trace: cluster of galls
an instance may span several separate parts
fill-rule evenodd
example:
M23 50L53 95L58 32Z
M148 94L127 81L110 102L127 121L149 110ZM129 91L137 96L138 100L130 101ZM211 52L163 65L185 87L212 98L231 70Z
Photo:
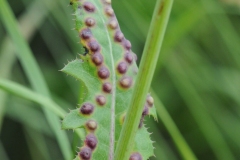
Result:
M138 60L135 54L131 53L131 44L124 36L120 29L113 10L111 6L111 0L102 0L105 7L104 10L105 13L109 18L108 26L113 33L114 37L113 38L115 42L120 44L124 49L125 54L124 55L124 59L120 61L117 65L116 69L118 73L122 75L122 77L119 82L120 86L124 88L130 88L132 84L132 78L124 75L128 69L129 65L131 65L134 60ZM86 46L88 50L91 57L92 62L96 65L98 77L103 80L102 89L104 93L111 93L112 89L111 83L106 81L109 77L110 73L108 69L104 64L104 59L101 53L101 48L99 44L93 36L90 28L95 27L96 23L95 18L89 17L85 19L86 28L84 28L80 31L79 35ZM86 124L86 129L90 132L86 137L85 141L84 146L80 148L79 157L83 160L90 160L92 155L93 150L96 148L98 142L94 132L97 128L97 122L93 120L89 120ZM80 113L84 115L91 115L94 111L95 106L89 102L83 104L80 108ZM96 8L91 2L84 1L83 4L83 9L90 14L95 12ZM106 103L106 99L104 95L97 95L95 99L96 103L100 106L104 106ZM141 154L137 153L133 153L128 160L142 160ZM148 114L148 109L149 108L145 107L142 115L141 121L139 125L141 127L144 116ZM152 101L152 105L147 99L148 105L145 106L152 106L153 100Z
M84 146L82 147L81 148L79 153L78 154L81 159L82 160L90 160L92 155L93 150L96 148L98 141L94 133L98 126L96 121L92 120L88 120L85 125L86 129L87 129L89 134L87 135L85 140L84 142ZM87 115L92 113L94 109L94 106L90 103L84 103L80 109L80 112L83 114Z
M104 59L101 53L100 52L101 49L99 44L98 43L93 37L90 29L88 28L84 28L86 29L82 29L80 33L80 38L81 36L82 40L86 42L86 47L89 51L90 49L90 54L92 62L96 65L98 69L97 73L100 79L104 80L110 77L110 73L107 67L103 65ZM92 21L95 20L91 18L87 18L87 20L91 19Z
M79 35L84 44L86 44L86 48L89 50L89 54L91 57L92 62L96 65L97 69L97 74L99 78L103 80L107 80L109 78L110 74L109 70L108 69L104 64L104 59L102 54L101 53L101 48L99 44L95 38L93 36L91 30L91 28L95 26L96 22L94 18L90 17L89 17L85 19L85 22L86 28L84 28L80 31ZM81 108L80 110L82 114L90 114L93 112L94 108L93 104L85 103ZM89 2L85 1L84 3L83 1L83 7L86 12L90 13L90 15L95 12L96 8L91 2ZM106 104L106 99L104 95L98 95L95 100L98 105L103 106ZM112 85L108 82L103 82L102 88L103 92L107 93L111 93L112 87ZM87 109L86 113L84 110L85 110L84 108L91 108L91 112ZM105 3L110 3L112 2L108 0L104 0L107 2ZM87 105L88 107L85 106Z
M119 82L120 86L124 88L128 88L131 87L132 83L132 78L124 75L127 71L129 66L133 61L135 59L136 61L136 55L132 53L131 52L131 44L124 36L120 29L113 10L111 6L111 0L102 0L104 5L104 10L105 14L109 17L108 27L110 28L110 32L113 32L114 37L113 38L115 42L121 44L119 45L123 46L125 52L124 56L124 60L120 61L117 65L116 69L117 69L118 73L123 75ZM86 46L90 51L91 60L98 68L97 75L103 80L109 78L110 74L109 69L105 66L103 65L104 59L100 51L101 50L100 46L97 41L96 41L92 35L90 28L95 26L96 22L94 18L88 17L85 21L85 25L88 27L81 30L79 35ZM84 10L89 13L94 13L96 9L96 7L90 2L84 2L83 5Z
M143 124L144 117L149 114L149 110L152 106L153 108L154 101L153 97L152 97L149 95L151 94L147 95L147 97L145 105L143 110L141 120L140 118L139 128L141 128ZM129 159L130 160L143 160L143 159L140 153L132 153Z
M92 151L96 148L98 142L97 139L94 134L88 134L84 142L85 144L81 149L79 153L78 153L80 158L83 160L90 160L92 155Z
M92 153L92 151L96 148L98 141L94 133L96 130L98 126L96 121L94 120L88 120L85 125L86 129L88 132L89 133L86 137L85 141L84 146L80 149L79 156L82 160L90 160ZM84 115L90 115L93 113L95 106L92 104L88 102L85 102L80 108L80 113ZM102 106L106 104L106 100L105 96L101 95L97 95L95 99L97 104L100 106ZM111 89L111 85L107 84L109 83L104 83L103 87L104 85L105 90L110 91Z
M97 69L97 74L99 78L103 80L107 80L110 76L110 74L109 70L104 64L104 59L102 54L101 53L101 48L99 44L94 38L90 29L96 25L96 22L94 18L90 17L89 17L85 19L85 24L87 27L81 30L79 34L79 35L84 43L86 44L86 48L90 51L90 54L92 62L96 65ZM91 2L84 2L83 5L84 10L90 14L95 12L96 8ZM111 86L110 82L103 82L102 88L103 92L107 93L111 93L112 89L112 84ZM97 103L101 106L102 106L106 103L106 99L103 95L99 95L96 99ZM112 1L108 0L103 1L107 4L111 4L111 2ZM105 10L108 12L110 12L110 10Z
M118 73L122 75L123 75L119 82L121 87L126 88L130 88L132 84L132 78L123 74L127 73L129 65L131 65L134 59L134 56L132 52L131 54L131 42L126 39L125 38L123 34L119 28L115 17L110 20L109 25L110 28L113 29L114 34L114 38L115 42L119 43L120 45L124 47L124 53L125 51L124 57L125 58L118 63L116 68Z
M109 78L110 74L110 73L107 67L103 65L104 59L101 53L101 48L99 44L94 38L91 31L91 27L94 27L96 23L95 19L91 17L89 17L85 19L85 24L87 27L81 30L79 34L79 35L86 45L86 47L88 50L90 54L92 62L97 66L97 73L100 79L105 80ZM96 147L98 142L97 138L94 134L94 133L98 126L96 121L94 120L89 120L85 125L86 128L89 134L86 137L83 148L82 146L78 154L81 160L90 160L92 156L92 153ZM80 113L84 115L91 115L94 111L95 105L91 104L93 103L85 102L80 108ZM91 13L95 12L95 7L92 3L88 2L83 2L83 7L86 12ZM95 100L96 104L100 106L104 106L106 103L106 97L103 95L96 95ZM102 88L103 92L107 93L111 93L112 89L112 85L108 82L103 82ZM111 2L108 0L106 0L106 2Z
M144 118L146 115L149 115L149 110L152 106L153 108L154 101L153 97L148 94L147 97L146 102L144 106L144 108L142 112L142 114L139 124L139 126L137 127L141 128L143 124ZM123 123L125 119L125 116L127 115L123 115L121 119L121 123Z
M105 10L104 10L107 17L109 17L108 25L108 29L109 27L111 33L113 33L113 40L117 43L123 47L125 53L124 54L124 59L119 62L116 67L117 72L122 75L123 75L119 82L120 86L123 88L130 88L132 84L132 78L128 76L125 76L126 71L127 72L129 65L131 65L136 55L132 53L131 52L131 43L125 38L123 33L121 31L119 26L115 15L110 3L105 3Z
M84 146L82 147L81 148L79 153L78 154L81 159L82 160L90 160L92 155L93 150L96 148L98 141L95 135L94 136L94 132L97 128L97 124L96 121L92 120L90 120L86 123L86 127L89 131L89 134L87 135L85 140L84 142ZM92 107L91 105L90 108Z
M154 100L152 96L151 97L149 93L147 96L146 102L144 106L143 113L142 111L142 116L140 120L139 127L140 129L142 127L144 119L145 116L149 114L149 109L153 106Z

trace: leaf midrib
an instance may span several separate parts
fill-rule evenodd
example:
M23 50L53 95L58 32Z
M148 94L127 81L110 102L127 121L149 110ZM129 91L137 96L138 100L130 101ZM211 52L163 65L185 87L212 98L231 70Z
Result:
M110 36L110 34L107 28L105 20L102 17L100 13L100 16L100 17L103 23L104 28L106 33L107 33L107 36L109 44L110 55L111 59L112 79L112 86L113 84L112 90L112 94L111 108L111 122L110 137L109 154L108 160L113 160L114 156L114 149L115 137L114 139L115 133L115 106L116 88L116 81L115 77L116 77L114 66L115 66L113 55L112 48L112 44L109 34ZM96 4L97 11L98 10L100 12L100 10Z

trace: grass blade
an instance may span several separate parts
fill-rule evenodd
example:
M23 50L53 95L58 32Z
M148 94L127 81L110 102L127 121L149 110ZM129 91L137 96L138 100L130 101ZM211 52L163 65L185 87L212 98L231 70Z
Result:
M37 160L43 160L41 159L47 160L51 160L50 156L48 152L46 143L44 143L44 139L43 135L38 132L35 131L29 128L24 128L26 139L27 145L28 143L28 148L29 148L32 159Z
M38 1L34 1L28 8L27 11L22 14L19 19L19 24L20 30L24 37L28 40L32 37L38 26L40 26L48 12L47 8L45 11L44 7L41 7L41 10L38 10L38 9L42 2ZM1 43L0 58L0 72L1 78L8 78L10 75L12 66L16 59L16 57L14 53L15 52L15 48L11 41L9 37L4 37L2 45ZM4 105L6 97L6 95L4 92L0 91L0 128L1 130L2 118L4 115ZM51 8L54 5L49 5L47 6Z
M199 126L203 134L209 143L216 157L220 160L233 160L235 159L228 145L222 135L222 134L209 114L205 107L206 107L205 104L200 97L195 89L191 84L191 83L188 79L186 74L179 63L176 59L172 58L171 63L168 67L169 72L172 77L173 81L178 89L183 98L187 104L188 107Z
M18 54L20 61L28 77L31 84L36 91L46 96L50 97L50 93L39 68L36 61L33 56L29 47L25 40L19 31L16 20L9 5L8 4L5 0L0 0L0 13L3 20L3 22L6 28L14 42L19 51ZM49 122L51 127L53 130L58 140L59 145L65 158L65 159L69 159L72 157L71 154L71 149L66 133L60 130L60 125L59 120L56 115L55 115L51 112L45 109L44 110L44 111Z
M9 159L6 153L3 145L1 141L0 142L0 151L1 159L5 160L9 160Z
M8 80L0 79L0 88L10 93L28 100L32 101L41 105L47 109L50 110L57 115L62 118L63 118L66 113L63 109L50 99L45 96L42 95L32 91L16 83L12 82Z
M169 133L173 139L174 142L182 156L183 159L188 160L197 160L196 156L194 154L181 134L176 125L170 116L168 112L165 108L164 106L157 96L153 90L151 93L151 94L153 97L155 101L154 101L159 119L161 120L167 129Z

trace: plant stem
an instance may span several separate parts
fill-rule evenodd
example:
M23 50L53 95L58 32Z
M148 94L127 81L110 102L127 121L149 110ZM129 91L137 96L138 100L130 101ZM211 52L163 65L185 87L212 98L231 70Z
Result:
M155 8L146 44L143 52L143 56L140 64L138 76L136 81L132 99L130 105L121 133L116 150L115 155L115 160L128 160L130 156L132 149L136 132L137 131L144 104L146 100L147 93L149 89L155 69L162 43L169 17L172 6L173 0L158 0Z

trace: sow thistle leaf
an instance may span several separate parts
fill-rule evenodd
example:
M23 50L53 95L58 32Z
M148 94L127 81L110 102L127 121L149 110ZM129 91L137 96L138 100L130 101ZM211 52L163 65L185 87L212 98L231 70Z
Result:
M134 84L138 70L136 63L136 56L131 50L131 43L126 39L121 31L111 5L111 0L71 0L70 4L72 5L74 12L76 25L76 29L79 34L81 44L86 48L86 55L80 55L80 59L75 60L67 64L62 70L64 72L83 82L87 89L87 95L84 99L83 103L79 104L79 108L71 111L63 120L62 125L62 129L68 129L85 128L86 132L86 136L83 144L76 158L82 160L113 160L114 151L119 138L124 120L132 95ZM146 98L146 103L142 114L142 118L139 121L139 129L136 134L135 143L133 146L132 154L129 160L138 160L147 159L153 155L153 146L146 128L143 124L144 116L151 115L156 119L156 113L153 104L153 99L149 94Z

